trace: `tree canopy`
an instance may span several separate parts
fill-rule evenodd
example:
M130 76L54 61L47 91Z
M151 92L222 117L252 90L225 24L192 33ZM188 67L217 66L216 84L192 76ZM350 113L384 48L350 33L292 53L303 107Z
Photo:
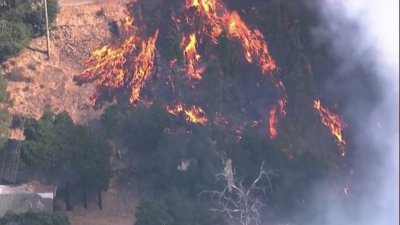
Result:
M67 174L73 174L84 177L89 185L101 188L107 187L111 169L109 164L110 148L108 144L103 138L92 135L86 127L74 124L72 120L67 113L62 113L55 115L47 111L40 120L31 119L26 121L24 132L26 138L22 146L21 158L26 166L34 170L43 171L50 171L50 173Z
M45 33L45 18L43 1L39 0L30 0L26 1L14 0L5 0L4 3L0 5L0 28L2 31L0 34L0 62L11 56L16 54L29 45L31 38L40 36ZM50 24L54 22L58 12L58 0L48 0L48 12Z

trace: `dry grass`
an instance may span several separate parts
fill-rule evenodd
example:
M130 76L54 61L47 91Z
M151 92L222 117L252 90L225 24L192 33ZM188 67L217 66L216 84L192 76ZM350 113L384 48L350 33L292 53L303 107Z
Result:
M98 110L94 110L89 104L89 97L94 91L93 85L88 84L80 87L75 85L72 79L74 75L79 74L83 68L83 63L92 51L110 42L110 36L108 28L108 22L115 20L122 19L125 15L125 5L121 3L117 4L112 4L107 3L62 7L56 24L51 31L51 57L49 61L45 53L46 47L45 37L37 38L30 43L29 48L24 50L20 55L10 60L3 65L6 70L12 76L9 80L8 90L12 104L5 105L12 115L18 115L33 118L39 118L42 114L47 107L55 112L65 111L69 112L74 121L80 123L84 123L97 118L101 115L102 109ZM103 8L104 16L98 16L98 12Z

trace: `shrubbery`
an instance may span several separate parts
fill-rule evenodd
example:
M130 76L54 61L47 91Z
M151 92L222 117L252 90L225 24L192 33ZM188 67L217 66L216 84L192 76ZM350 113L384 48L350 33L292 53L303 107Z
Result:
M32 211L28 212L19 214L15 213L9 213L4 216L5 217L0 218L0 225L68 225L70 224L67 218L63 215L57 213L35 212Z
M45 33L45 18L43 5L41 0L30 0L26 1L10 0L6 0L4 5L0 6L0 30L3 32L0 32L0 62L17 53L28 45L31 38L37 37ZM48 6L49 24L53 23L58 13L58 0L48 0Z
M64 177L71 174L84 177L88 185L98 188L106 188L111 175L111 171L109 163L110 151L110 146L103 138L91 135L87 128L81 125L75 125L67 113L63 113L56 115L46 112L40 120L29 119L25 123L24 134L26 138L22 146L21 158L26 167L31 168L32 171L40 171L49 176L56 174L60 177Z

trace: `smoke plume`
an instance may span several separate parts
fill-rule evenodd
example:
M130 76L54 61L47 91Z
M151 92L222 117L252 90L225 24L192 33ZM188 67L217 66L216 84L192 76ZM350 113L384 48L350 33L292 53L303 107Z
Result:
M356 225L387 225L398 224L399 218L399 83L399 2L395 0L376 1L370 0L349 0L345 1L337 0L325 0L320 3L318 10L323 22L312 31L316 44L328 46L329 54L334 60L336 64L326 71L330 78L325 82L324 93L327 97L339 103L343 115L349 126L347 131L349 139L348 151L350 188L349 196L343 201L339 201L333 189L338 187L327 188L318 185L313 204L313 211L318 210L318 215L314 215L307 218L309 224Z

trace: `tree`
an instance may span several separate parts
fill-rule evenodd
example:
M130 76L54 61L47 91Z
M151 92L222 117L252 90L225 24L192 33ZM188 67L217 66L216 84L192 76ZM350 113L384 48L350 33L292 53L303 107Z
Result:
M170 214L168 214L167 210L164 204L163 203L145 199L140 201L139 205L135 214L136 220L135 225L173 225L173 219Z
M8 134L10 122L9 114L8 114L7 110L3 109L0 108L0 150L3 147L8 137ZM7 82L4 76L0 70L0 102L4 101L7 96L7 92L6 90L7 86Z
M17 213L7 213L4 217L0 218L0 225L55 225L68 225L70 224L66 216L63 215L58 213L38 212L30 211L28 212L19 214Z
M8 136L9 127L10 123L10 120L8 112L5 110L0 108L0 149L3 149L3 147L7 140Z
M5 21L2 25L0 35L0 62L11 56L17 53L27 46L28 46L30 39L30 33L28 27L24 23L17 21Z
M0 102L5 100L7 96L7 81L4 75L1 71L0 69Z
M109 137L122 138L131 150L137 152L147 153L149 154L155 150L159 141L163 135L164 129L168 128L171 122L169 114L165 110L162 105L158 103L154 103L152 106L148 107L144 105L139 105L134 108L130 106L117 105L109 107L103 115L101 119L107 130L106 130Z
M72 120L67 113L63 113L55 115L47 111L40 120L26 120L24 132L26 138L22 145L21 157L26 166L33 171L41 171L48 175L51 173L57 177L63 177L73 174L84 177L88 185L98 188L106 188L111 175L111 171L109 163L110 151L110 147L103 138L91 135L85 126L74 124Z
M46 29L45 24L44 5L42 0L29 0L25 1L13 0L7 0L5 6L0 8L0 30L3 32L0 32L0 61L3 61L9 57L16 54L28 45L32 37L37 37L43 35ZM48 8L49 22L53 23L57 16L59 6L57 0L48 0Z
M232 166L232 161L228 159L225 164L225 168L223 172L217 175L217 178L223 179L226 183L225 187L221 190L210 191L204 192L211 194L215 202L215 206L210 209L211 211L226 214L232 219L233 219L242 225L258 225L262 224L261 208L265 206L266 192L266 187L260 183L265 178L271 186L270 177L274 173L266 167L265 162L262 163L258 174L251 184L247 186L241 181L236 178Z

